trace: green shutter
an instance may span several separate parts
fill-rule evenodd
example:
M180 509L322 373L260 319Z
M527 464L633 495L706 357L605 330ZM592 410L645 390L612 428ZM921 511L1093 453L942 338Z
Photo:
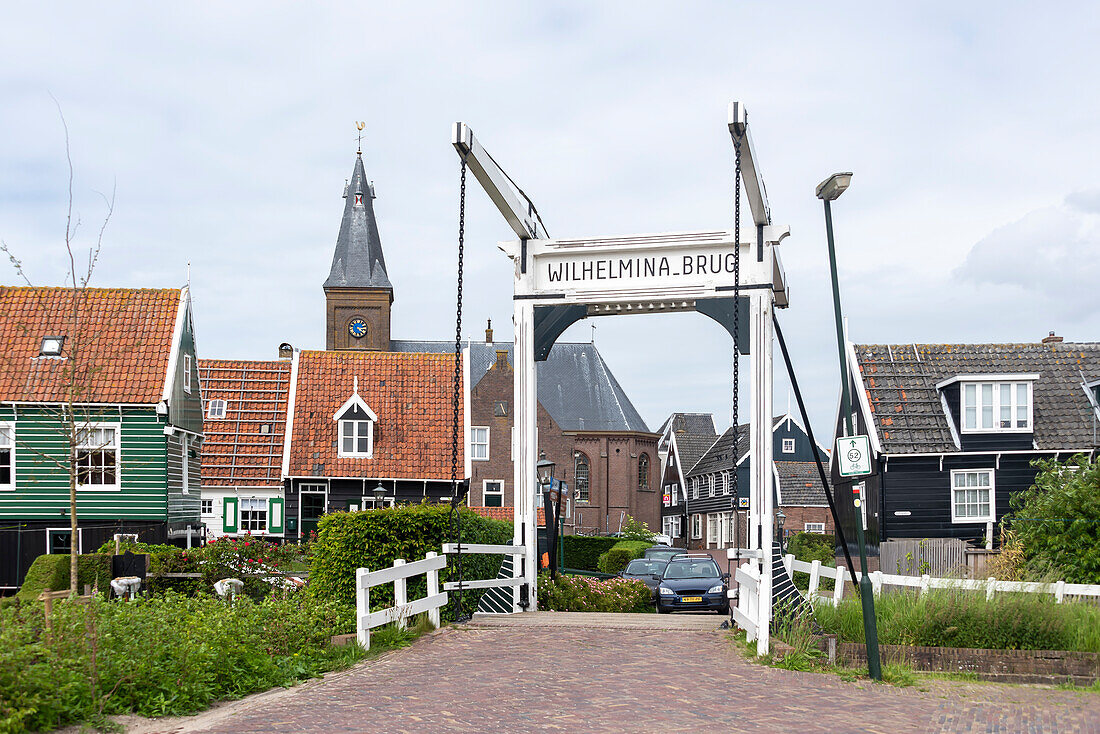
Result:
M228 533L236 533L238 529L238 499L235 497L225 497L223 504L223 532Z
M271 533L284 533L284 498L273 498L269 500L269 526L268 531Z

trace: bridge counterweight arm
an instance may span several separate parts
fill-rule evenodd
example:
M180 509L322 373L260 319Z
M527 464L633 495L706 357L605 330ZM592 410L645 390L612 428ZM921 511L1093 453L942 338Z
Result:
M534 205L515 185L477 140L469 126L461 122L455 122L452 131L452 143L461 157L465 156L468 167L520 240L548 238L548 234L540 222Z
M735 101L729 103L728 114L728 127L732 140L741 142L742 174L746 194L755 224L759 226L771 224L770 210L763 179L759 167L747 118L747 112L744 104Z

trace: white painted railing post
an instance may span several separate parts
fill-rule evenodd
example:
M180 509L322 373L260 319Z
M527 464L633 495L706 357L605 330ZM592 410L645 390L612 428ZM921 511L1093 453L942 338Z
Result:
M1055 586L1054 593L1055 601L1059 604L1063 603L1064 598L1065 584L1065 580L1059 580Z
M995 577L988 577L986 584L986 599L990 600L994 597L996 580Z
M793 563L796 557L792 554L787 554L783 556L783 564L789 576L793 577Z
M439 593L439 572L435 569L427 571L427 595L430 597ZM435 628L441 627L441 616L440 609L437 607L429 611L429 620ZM436 558L437 554L434 552L426 552L426 559Z
M821 564L820 560L813 560L811 564L808 591L807 597L811 600L816 599L817 592L820 581L820 576Z
M845 584L845 579L847 575L847 567L841 567L837 569L836 579L834 584L833 605L834 607L838 607L843 597Z
M882 591L883 583L883 574L880 569L879 571L875 571L870 574L871 577L873 594L880 595Z
M926 574L922 574L919 589L919 594L922 595L926 593L930 588L931 583L931 579L930 574L924 573Z
M369 572L367 568L359 568L356 572L356 630L358 643L365 651L370 649L370 631L365 619L370 610L369 599L369 588L366 583L366 577Z
M408 603L407 596L407 579L403 577L394 580L394 604L399 616L397 623L398 628L403 628L407 626L407 621L404 610ZM395 559L393 566L395 568L406 565L405 559Z

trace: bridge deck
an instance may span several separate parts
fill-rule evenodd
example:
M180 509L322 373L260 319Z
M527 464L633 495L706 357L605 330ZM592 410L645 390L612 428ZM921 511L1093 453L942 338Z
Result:
M538 611L518 614L475 614L468 624L475 627L566 627L592 629L632 629L674 631L715 631L729 618L716 614L660 614L614 613L579 613Z

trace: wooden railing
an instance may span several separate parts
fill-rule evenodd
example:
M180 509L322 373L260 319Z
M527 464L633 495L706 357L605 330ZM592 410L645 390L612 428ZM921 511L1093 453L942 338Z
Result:
M447 604L448 594L439 590L439 572L446 567L447 558L430 551L423 560L408 563L402 559L395 559L393 567L376 571L360 568L356 572L356 633L359 644L365 649L370 648L370 629L392 623L404 626L410 617L427 612L433 625L439 628L441 621L440 609ZM394 606L374 612L370 611L370 588L387 583L394 583ZM407 579L425 573L427 577L427 596L410 602L407 598Z

